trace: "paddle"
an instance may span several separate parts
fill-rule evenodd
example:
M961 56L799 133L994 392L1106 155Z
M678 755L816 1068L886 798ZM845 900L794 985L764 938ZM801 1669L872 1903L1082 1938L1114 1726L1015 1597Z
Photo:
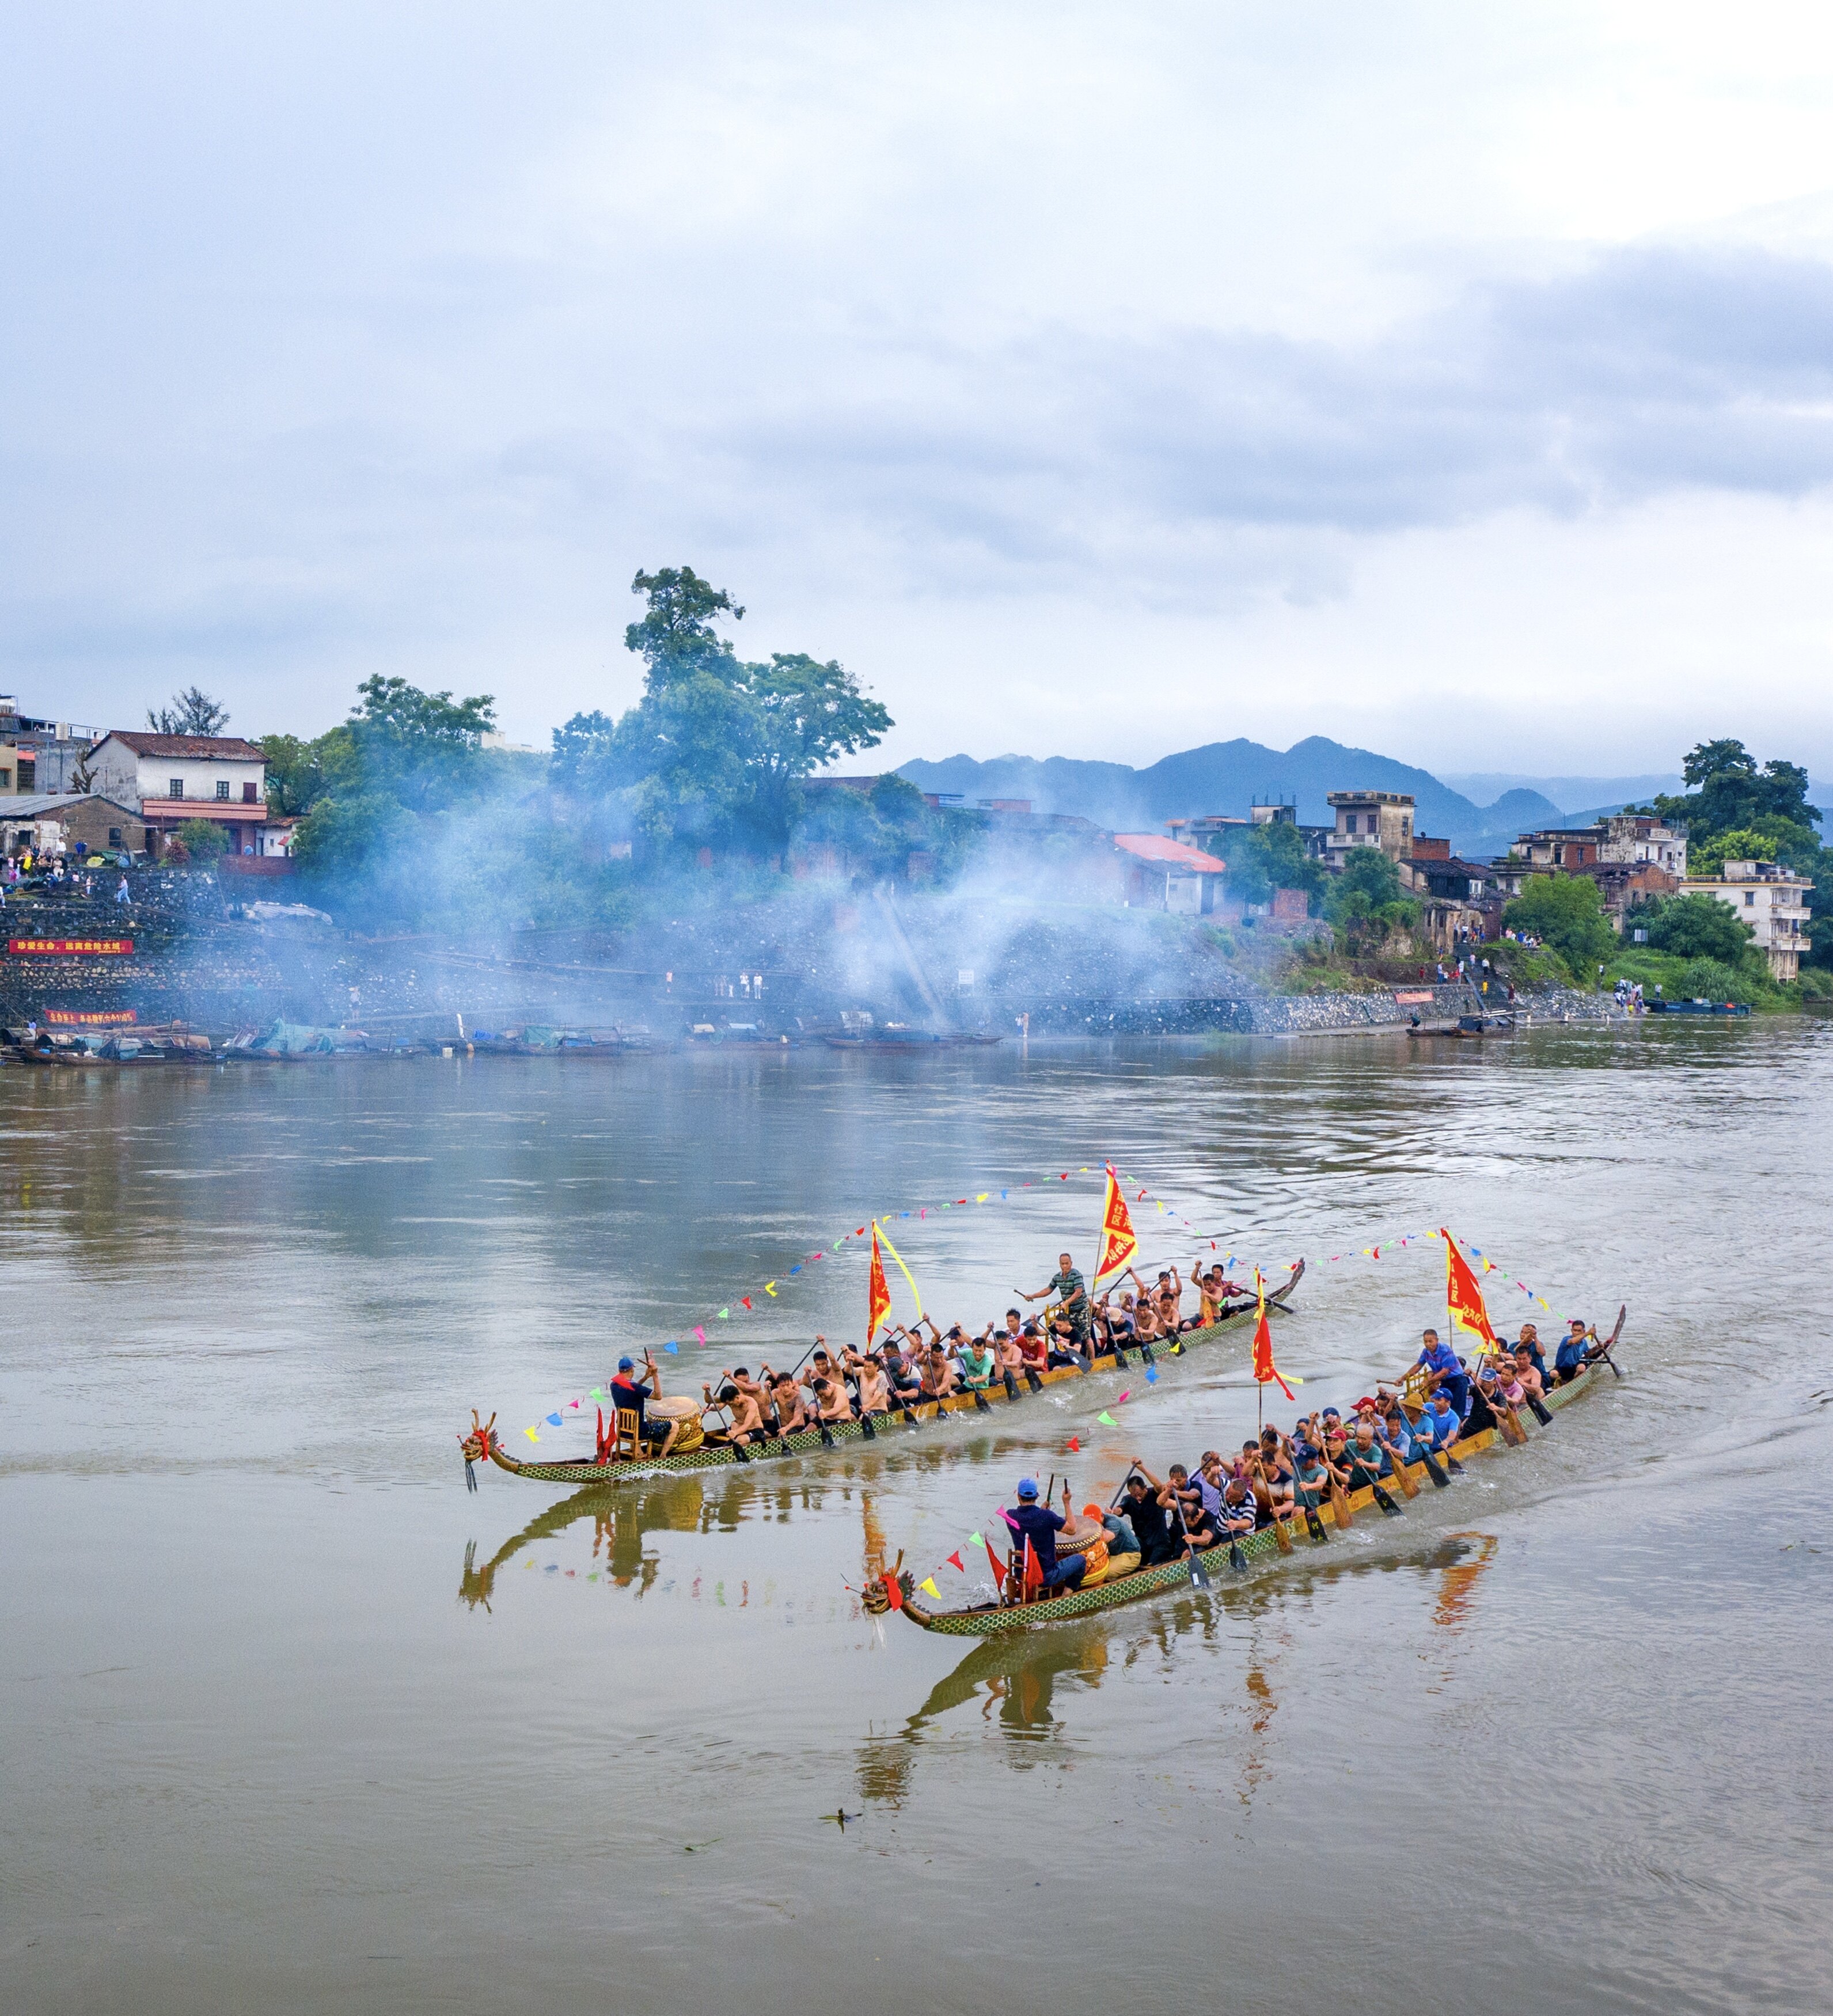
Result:
M1325 1543L1328 1539L1327 1531L1321 1520L1314 1497L1303 1481L1298 1457L1289 1438L1282 1435L1280 1439L1292 1463L1295 1492L1305 1513L1310 1535L1315 1543Z
M1293 1544L1284 1524L1274 1512L1271 1491L1263 1468L1256 1464L1252 1487L1256 1503L1267 1515L1275 1531L1277 1544L1281 1554L1290 1554L1293 1550Z
M1378 1439L1378 1445L1387 1449L1394 1478L1399 1483L1404 1495L1410 1499L1417 1497L1418 1488L1407 1474L1405 1459L1394 1449L1391 1442L1382 1443Z
M1190 1579L1193 1586L1206 1593L1213 1588L1212 1581L1191 1539L1180 1496L1173 1488L1173 1498L1186 1543Z
M1515 1408L1501 1391L1499 1384L1493 1395L1485 1392L1483 1396L1495 1417L1504 1438L1515 1446L1525 1446L1529 1440Z
M1626 1305L1619 1306L1619 1312L1610 1338L1607 1341L1598 1341L1595 1352L1587 1353L1587 1359L1600 1358L1608 1365L1615 1377L1620 1380L1623 1377L1611 1355L1612 1348L1619 1337L1626 1314ZM1596 1330L1593 1325L1590 1334L1596 1340Z
M1339 1532L1349 1530L1353 1525L1353 1520L1346 1492L1338 1477L1327 1445L1324 1452L1324 1458L1329 1480L1328 1488L1332 1507L1334 1522Z
M1355 1470L1360 1472L1370 1485L1377 1504L1385 1514L1401 1517L1400 1510L1380 1483L1378 1476L1371 1473L1367 1464L1359 1458L1352 1443L1346 1445L1345 1455Z

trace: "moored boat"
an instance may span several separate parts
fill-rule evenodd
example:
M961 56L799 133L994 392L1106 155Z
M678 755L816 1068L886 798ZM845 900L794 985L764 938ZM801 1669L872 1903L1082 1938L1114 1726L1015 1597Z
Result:
M926 1607L907 1571L896 1575L897 1600L887 1596L883 1581L869 1586L864 1599L868 1609L877 1615L893 1607L925 1630L957 1637L990 1638L1078 1619L1192 1586L1190 1562L1181 1558L1027 1603L994 1600L951 1611ZM1265 1563L1285 1552L1274 1525L1269 1525L1234 1543L1245 1569ZM1550 1413L1590 1392L1602 1375L1601 1363L1590 1365L1571 1382L1548 1390L1543 1403ZM1497 1429L1486 1427L1453 1443L1448 1453L1460 1462L1493 1448L1500 1439ZM1230 1564L1230 1545L1226 1541L1196 1557L1207 1574L1218 1575ZM1288 1522L1285 1539L1292 1551L1317 1548L1317 1542L1306 1537L1303 1514ZM1346 1495L1351 1517L1375 1505L1375 1488L1366 1485ZM1334 1529L1335 1515L1327 1499L1316 1508L1321 1525ZM1408 1480L1415 1484L1428 1478L1422 1463L1407 1467Z
M812 1430L760 1441L742 1452L729 1442L710 1436L695 1448L664 1456L645 1455L602 1463L591 1458L530 1462L516 1458L505 1449L491 1423L483 1422L474 1410L471 1431L459 1437L469 1479L475 1463L487 1460L506 1473L531 1481L573 1488L727 1467L741 1463L768 1463L821 1452L825 1447L872 1442L901 1422L906 1427L954 1417L994 1412L1030 1397L1022 1383L1012 1396L1000 1385L914 1405L872 1420L832 1422L823 1431ZM1137 1344L1122 1353L1094 1358L1088 1368L1062 1366L1035 1375L1038 1388L1066 1384L1124 1369L1137 1352L1145 1363L1162 1364L1217 1339L1227 1326L1256 1309L1250 1300L1227 1305L1217 1322L1142 1352ZM1299 1260L1279 1290L1267 1296L1268 1305L1283 1309L1305 1273L1305 1262Z

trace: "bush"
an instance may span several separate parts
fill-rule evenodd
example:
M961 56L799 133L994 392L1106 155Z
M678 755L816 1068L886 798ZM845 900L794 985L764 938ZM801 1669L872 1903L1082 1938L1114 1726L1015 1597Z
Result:
M221 859L228 849L228 840L221 828L213 822L201 818L184 821L177 830L176 841L184 852L178 858L206 869ZM168 843L167 855L171 859L172 849Z
M1766 980L1759 979L1747 970L1739 970L1711 957L1691 959L1683 973L1680 998L1752 1004L1771 991Z
M1666 899L1655 908L1648 926L1650 944L1657 949L1684 959L1715 961L1732 967L1739 964L1752 936L1749 928L1731 907L1711 895L1696 892Z

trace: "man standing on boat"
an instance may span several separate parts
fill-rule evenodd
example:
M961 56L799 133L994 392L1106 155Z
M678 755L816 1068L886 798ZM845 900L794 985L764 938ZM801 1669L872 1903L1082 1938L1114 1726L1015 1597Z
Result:
M1071 1254L1065 1252L1059 1255L1059 1273L1043 1290L1023 1295L1026 1301L1054 1298L1059 1305L1060 1316L1068 1321L1077 1351L1086 1355L1090 1337L1090 1303L1084 1278L1074 1269Z
M1026 1543L1042 1579L1039 1593L1046 1595L1076 1588L1082 1579L1087 1563L1080 1553L1060 1561L1057 1558L1055 1537L1066 1525L1065 1517L1038 1502L1040 1492L1033 1478L1021 1478L1016 1490L1017 1506L1004 1514L1017 1541L1021 1571Z
M1436 1330L1429 1329L1423 1333L1422 1349L1415 1363L1430 1375L1429 1384L1430 1388L1443 1387L1450 1395L1454 1408L1461 1417L1468 1411L1470 1387L1468 1373L1453 1346L1439 1340Z

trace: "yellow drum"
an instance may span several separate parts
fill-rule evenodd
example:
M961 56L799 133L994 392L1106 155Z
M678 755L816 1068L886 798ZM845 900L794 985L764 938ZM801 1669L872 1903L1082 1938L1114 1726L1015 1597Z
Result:
M1086 1563L1083 1581L1085 1586L1100 1580L1105 1572L1109 1557L1108 1537L1105 1527L1084 1516L1073 1519L1056 1537L1056 1550L1059 1559L1080 1555Z

